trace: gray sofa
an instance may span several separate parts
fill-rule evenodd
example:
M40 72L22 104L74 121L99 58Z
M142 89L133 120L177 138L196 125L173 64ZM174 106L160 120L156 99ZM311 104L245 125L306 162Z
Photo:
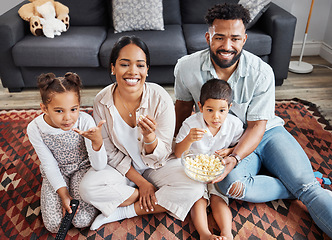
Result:
M84 86L105 86L110 83L108 71L108 62L112 46L119 37L125 35L135 35L140 37L145 41L149 48L151 56L151 63L148 80L164 85L174 83L173 70L178 58L207 47L204 36L207 29L204 18L208 8L217 3L226 2L238 2L238 0L163 0L164 31L138 31L115 33L113 28L111 0L58 0L70 8L70 26L68 31L52 39L34 36L30 33L29 24L21 19L17 13L19 8L28 2L27 0L0 16L0 75L3 86L8 88L10 92L20 91L25 88L36 88L36 77L42 73L53 72L57 75L62 75L68 71L76 72L81 76ZM272 66L276 77L276 85L281 85L287 76L296 22L296 18L285 10L272 3L268 8L251 28L247 30L248 40L244 48L260 57Z

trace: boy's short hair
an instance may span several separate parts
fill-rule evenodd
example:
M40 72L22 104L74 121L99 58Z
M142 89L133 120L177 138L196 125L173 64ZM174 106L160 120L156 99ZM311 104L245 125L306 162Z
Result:
M226 81L218 79L210 79L204 84L203 85L201 89L200 100L201 105L204 106L206 100L211 99L219 99L226 100L229 106L231 104L233 99L233 95L232 90L230 86Z

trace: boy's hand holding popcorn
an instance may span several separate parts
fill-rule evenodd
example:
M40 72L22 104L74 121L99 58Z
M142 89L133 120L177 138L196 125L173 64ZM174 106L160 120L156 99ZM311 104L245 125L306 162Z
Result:
M234 147L230 148L220 149L214 152L218 153L217 154L224 158L227 156L228 156L233 152L234 148Z
M189 133L186 138L188 139L188 141L192 143L193 142L198 141L202 139L204 135L207 131L206 129L196 128L191 128Z

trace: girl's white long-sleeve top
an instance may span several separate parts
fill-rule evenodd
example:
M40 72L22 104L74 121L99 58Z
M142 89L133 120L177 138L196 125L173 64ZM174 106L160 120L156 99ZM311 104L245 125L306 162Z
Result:
M44 114L42 114L29 123L27 130L27 135L37 154L43 169L47 178L53 187L56 192L60 187L65 187L67 186L58 166L58 162L54 157L50 150L45 144L41 136L40 131L46 134L62 134L66 132L61 129L53 127L47 124L44 119ZM89 158L90 163L92 167L96 170L100 170L104 168L107 164L107 156L105 148L104 143L99 151L94 151L92 147L92 143L90 139L84 138L85 143ZM79 120L74 124L73 128L77 128L83 131L90 129L92 127L96 126L94 119L88 114L84 112L80 112L79 116Z

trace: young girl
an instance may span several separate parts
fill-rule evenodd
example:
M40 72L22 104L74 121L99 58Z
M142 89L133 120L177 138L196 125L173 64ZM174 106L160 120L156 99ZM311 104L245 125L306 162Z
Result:
M73 220L73 225L78 228L81 228L89 226L97 214L97 210L91 205L83 201L79 194L79 185L82 178L85 173L91 166L96 170L101 170L107 165L107 157L101 134L101 127L104 121L99 122L97 128L93 119L89 114L79 111L80 107L80 91L81 81L78 75L74 73L66 73L64 77L57 77L52 73L47 74L42 74L38 79L38 85L42 99L41 108L43 114L34 119L27 127L27 132L29 139L35 150L41 163L40 169L43 178L41 190L41 211L44 224L47 229L53 233L57 232L60 226L63 215L66 211L71 213L70 200L74 198L80 201L79 208Z

